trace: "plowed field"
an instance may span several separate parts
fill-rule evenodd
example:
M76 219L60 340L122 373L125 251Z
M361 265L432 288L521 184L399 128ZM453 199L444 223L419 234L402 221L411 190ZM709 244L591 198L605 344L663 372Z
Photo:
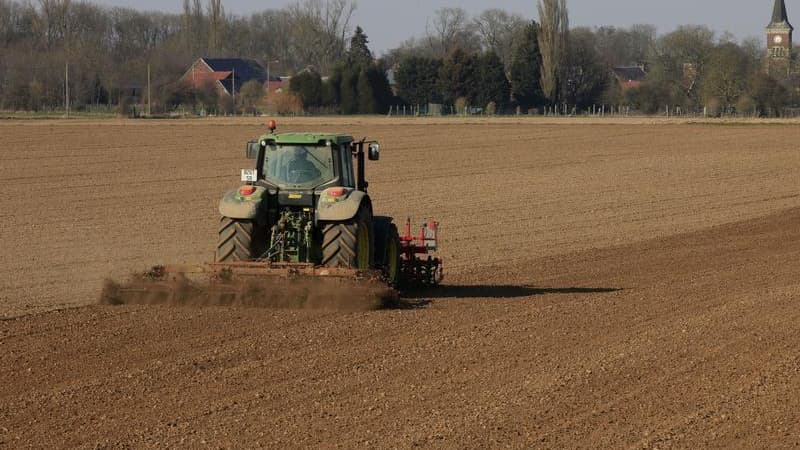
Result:
M420 220L431 216L441 221L447 284L435 291L410 294L402 308L367 312L171 306L97 306L101 281L160 263L209 261L216 240L217 202L223 190L238 186L238 169L249 166L242 143L264 130L257 119L236 121L4 122L0 132L0 447L272 447L601 448L794 447L800 445L800 220L800 129L798 125L552 122L521 120L478 121L359 119L293 119L281 125L281 130L344 131L382 141L382 160L369 167L370 191L377 213Z

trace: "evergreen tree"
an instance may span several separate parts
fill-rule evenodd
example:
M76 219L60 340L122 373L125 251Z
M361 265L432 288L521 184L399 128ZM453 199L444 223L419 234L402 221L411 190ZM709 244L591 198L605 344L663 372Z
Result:
M341 64L337 64L333 69L332 73L328 79L324 84L323 93L323 104L333 106L337 106L341 105L341 86L343 78L343 74L345 66Z
M379 106L376 101L375 94L370 77L369 69L365 66L359 73L357 88L358 96L358 112L361 114L374 114L378 112Z
M784 108L788 105L789 97L789 93L783 85L773 78L763 72L759 72L755 76L751 83L750 91L753 99L755 101L756 107L761 116L776 117L781 116Z
M405 101L412 105L417 104L438 103L442 103L442 96L438 88L438 83L439 71L442 65L442 60L438 59L418 56L412 56L402 59L395 75L399 96Z
M392 98L392 93L385 72L379 67L375 65L371 65L362 69L359 75L358 84L359 114L384 114L387 110Z
M373 63L373 56L368 46L369 41L367 36L360 26L356 28L355 32L350 41L350 48L348 52L348 60L351 65L368 65Z
M307 70L291 78L290 83L289 90L299 97L304 107L317 107L322 106L323 102L324 92L323 84L319 74L312 70Z
M439 73L439 88L445 102L452 105L456 99L464 97L469 101L475 100L470 96L477 91L476 74L477 58L473 55L469 55L460 49L455 49L444 62L441 67Z
M358 113L359 107L358 83L361 70L358 66L348 66L343 69L342 74L341 82L339 90L340 94L340 106L342 114L354 114Z
M533 20L525 29L524 36L513 57L510 69L511 87L511 92L514 99L521 107L527 109L544 103L544 98L541 87L541 56L538 41L538 24Z
M489 102L494 102L496 107L502 109L508 105L510 98L510 85L505 73L502 61L496 53L491 51L478 57L476 62L477 68L477 74L476 79L472 86L474 90L471 95L472 100L478 105L485 107Z

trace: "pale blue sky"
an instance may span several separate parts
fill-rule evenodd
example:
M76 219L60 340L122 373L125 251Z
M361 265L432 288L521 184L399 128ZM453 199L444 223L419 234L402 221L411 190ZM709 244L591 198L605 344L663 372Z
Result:
M739 38L754 36L760 38L771 16L774 0L567 0L572 26L591 26L608 25L625 26L637 23L655 24L660 32L668 31L680 24L704 24L719 32L729 31ZM499 8L531 18L536 18L536 0L369 0L357 0L358 7L354 16L354 24L362 25L369 37L374 51L378 54L397 45L408 37L420 35L425 31L427 22L437 8L461 6L472 14L477 14L488 8ZM183 0L95 0L96 3L113 6L125 6L142 9L176 12L181 10ZM246 14L258 10L283 7L293 0L223 0L226 11L236 14ZM790 21L800 23L800 0L786 0Z

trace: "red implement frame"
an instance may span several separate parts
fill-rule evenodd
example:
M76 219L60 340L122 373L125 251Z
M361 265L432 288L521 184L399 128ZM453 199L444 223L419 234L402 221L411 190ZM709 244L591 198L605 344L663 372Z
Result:
M441 282L444 276L443 271L443 263L441 258L433 256L432 252L436 252L438 245L438 222L430 221L423 223L417 236L412 234L410 217L406 222L404 232L400 237L401 265L400 263L401 278L407 283L413 285L426 285L430 286L437 285Z

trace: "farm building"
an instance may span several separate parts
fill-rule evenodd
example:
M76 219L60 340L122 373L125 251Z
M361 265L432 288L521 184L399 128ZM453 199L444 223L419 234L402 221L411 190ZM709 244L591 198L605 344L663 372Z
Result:
M280 77L270 74L268 82L267 72L261 64L252 59L230 58L198 58L181 78L180 82L193 88L197 89L210 82L215 84L221 92L226 95L238 94L242 86L249 81L255 80L273 91L281 87L282 81Z
M630 89L639 87L646 77L646 73L642 66L634 66L630 67L614 67L612 70L613 75L617 81L622 92L624 92Z

